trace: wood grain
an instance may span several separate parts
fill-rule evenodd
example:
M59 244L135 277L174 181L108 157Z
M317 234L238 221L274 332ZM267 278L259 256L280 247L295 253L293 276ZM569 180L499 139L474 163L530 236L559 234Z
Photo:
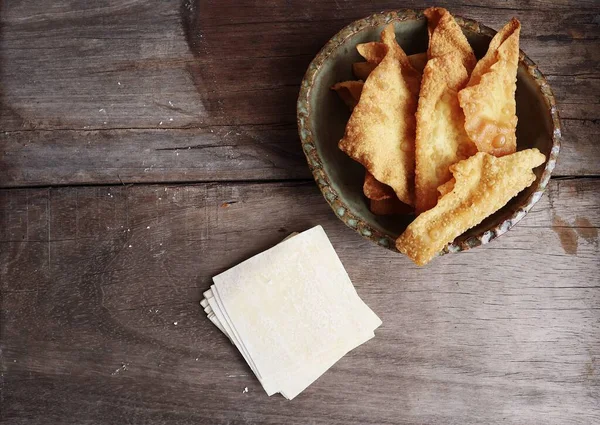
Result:
M380 10L430 6L421 2L330 0L249 0L81 1L12 0L0 4L0 188L0 214L0 422L10 424L340 424L588 424L600 422L599 398L600 320L600 147L600 49L600 6L596 0L520 0L493 1L441 0L434 4L497 29L515 15L523 24L522 49L539 65L555 92L563 122L564 145L548 192L517 227L485 247L436 259L428 268L417 268L405 258L373 245L346 227L332 213L313 182L296 134L295 105L300 81L311 59L328 39L347 23ZM293 402L267 397L238 352L203 315L198 303L212 276L275 244L292 231L299 231L322 223L363 300L384 320L375 339L351 352Z
M188 186L152 185L9 190L0 191L0 276L2 295L2 419L11 424L124 423L160 424L170 422L185 424L393 424L588 424L600 421L598 360L600 356L600 299L599 272L600 182L596 179L553 179L546 194L517 228L486 247L438 258L427 268L417 268L405 258L373 245L345 227L332 213L313 183L207 184ZM202 314L197 302L215 274L276 243L292 231L301 230L322 223L363 300L384 320L374 339L350 353L293 402L266 396L239 354Z
M0 160L0 187L38 186L75 184L120 183L196 182L289 179L312 179L298 139L295 124L211 127L201 129L82 131L57 130L53 131L27 131L0 133L0 148L4 150ZM553 176L600 176L600 145L596 142L600 137L600 120L563 120L563 141L561 155ZM585 110L589 104L581 103L581 109Z
M173 0L160 2L110 0L92 3L75 0L56 2L49 8L47 2L15 0L4 4L0 18L2 33L0 40L0 126L5 133L0 136L0 187L77 184L283 179L307 178L295 130L295 105L299 84L309 62L331 36L349 22L379 10L398 8L397 2L317 1L235 1L206 2ZM559 175L600 175L597 143L600 51L596 48L600 33L596 20L600 10L597 2L508 1L499 6L493 2L478 6L462 1L437 2L460 14L498 29L514 15L523 22L522 48L541 67L556 92L565 128L565 146L571 153L556 170ZM214 145L175 159L171 152L154 149ZM229 152L240 150L235 168L222 158ZM264 156L264 146L269 146L273 164ZM407 2L402 7L423 7L423 3Z
M48 185L143 182L148 183L161 182L240 180L307 179L311 176L297 136L297 129L295 125L237 126L215 127L181 130L152 130L69 131L13 132L0 135L0 145L5 147L4 154L0 159L0 186L43 186Z

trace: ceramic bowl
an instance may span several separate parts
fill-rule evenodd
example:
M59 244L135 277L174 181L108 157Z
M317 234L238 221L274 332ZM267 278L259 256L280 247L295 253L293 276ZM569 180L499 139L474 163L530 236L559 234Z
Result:
M352 73L352 63L363 60L354 48L360 43L379 40L380 31L390 22L395 22L397 40L408 55L426 51L428 40L426 20L421 11L401 10L376 14L352 23L341 30L324 46L311 63L302 82L297 107L297 120L302 147L317 184L336 215L349 227L381 246L395 251L395 240L404 230L413 218L412 216L377 216L371 213L362 191L364 168L338 149L338 142L342 137L350 114L344 104L330 88L336 82L355 79ZM553 93L544 77L533 62L521 51L517 80L516 101L518 121L517 132L518 151L536 146L547 157L546 163L535 170L537 178L533 184L514 198L502 209L459 237L445 248L444 252L457 252L487 243L504 233L521 220L540 198L549 180L560 150L561 127ZM456 16L457 20L479 59L483 56L495 31L474 21Z

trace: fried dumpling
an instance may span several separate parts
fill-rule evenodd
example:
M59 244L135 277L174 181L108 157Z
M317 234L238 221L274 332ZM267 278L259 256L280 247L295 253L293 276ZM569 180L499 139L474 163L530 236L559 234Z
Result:
M348 107L352 111L359 101L362 90L364 85L363 81L344 81L335 84L330 88L335 91L336 91L339 96Z
M470 156L478 151L464 129L464 115L458 101L458 93L468 82L470 73L476 62L474 54L460 28L448 11L441 8L430 8L425 11L428 22L428 30L430 35L428 52L429 58L425 67L421 84L419 103L416 115L417 128L416 133L415 201L418 214L435 206L438 196L437 188L451 179L449 167L453 164Z
M361 48L361 49L365 55L365 59L369 58L373 58L373 61L357 62L353 64L353 72L356 77L361 80L366 80L371 72L378 64L382 60L376 55L378 54L371 51L377 47L367 46L372 43L365 43L358 46L366 46ZM408 58L411 65L415 70L422 74L427 61L427 53L416 53L418 54L409 55ZM379 45L383 43L375 43Z
M529 149L499 158L489 154L481 152L450 167L454 180L453 185L446 185L440 192L445 193L439 200L435 207L419 215L396 241L396 248L419 265L425 265L448 244L460 235L503 207L507 202L535 181L536 177L532 169L544 163L546 157L536 149Z
M386 49L384 57L371 73L364 84L361 96L349 120L344 137L340 140L339 147L351 157L362 164L377 180L392 187L398 198L406 204L414 205L414 153L415 119L420 79L420 73L412 67L405 53L397 43L393 24L389 24L383 31L381 37Z
M465 115L465 129L470 138L476 145L479 151L485 152L498 156L510 154L516 152L516 129L517 121L515 96L517 71L519 59L519 47L520 23L514 17L502 30L495 35L490 44L487 53L477 64L471 76L466 88L459 92L458 98Z
M381 200L370 200L370 209L373 214L378 215L406 215L410 214L414 211L413 208L405 204L400 201L394 196L393 198Z

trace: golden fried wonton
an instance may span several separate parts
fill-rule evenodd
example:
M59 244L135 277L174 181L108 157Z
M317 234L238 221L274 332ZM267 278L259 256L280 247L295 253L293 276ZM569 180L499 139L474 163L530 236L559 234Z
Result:
M426 65L426 63L428 59L427 53L423 52L425 53L420 53L407 56L410 62L410 63L414 69L418 71L422 74L423 71Z
M464 115L458 101L458 92L467 84L470 71L475 63L475 56L460 28L453 18L444 8L431 8L424 11L427 17L430 36L428 53L429 57L422 78L418 110L416 116L417 125L416 138L415 198L417 214L436 206L438 195L437 188L448 181L451 177L449 169L451 165L476 153L476 148L464 129Z
M361 80L366 80L371 72L377 65L381 60L374 62L357 62L353 64L353 72L356 77ZM409 55L408 58L410 63L414 69L421 73L423 72L425 65L427 61L427 53L419 53L417 54Z
M363 186L363 191L366 197L372 200L383 200L387 199L396 198L394 190L389 186L377 181L373 175L367 171L365 175L365 178Z
M366 80L375 67L382 61L388 50L387 46L383 43L377 42L369 42L356 45L357 51L368 61L364 62L358 62L353 64L353 72L356 77L362 80Z
M414 114L416 110L420 79L420 74L411 65L405 53L397 43L393 24L389 24L380 35L387 50L379 65L372 71L364 85L360 99L349 120L345 134L339 144L340 149L359 162L379 181L392 187L400 200L407 204L412 205L414 201L414 146L415 124Z
M363 191L366 197L369 198L371 212L377 215L412 214L415 209L399 200L392 188L378 181L367 171L365 177L363 188Z
M448 10L438 7L432 7L425 10L423 14L427 17L428 23L429 42L428 49L428 59L442 56L451 52L456 52L459 56L462 64L470 76L477 61L472 49L458 24Z
M453 178L447 182L438 187L437 190L439 193L439 197L441 197L452 191L454 187L455 183L455 179Z
M390 203L381 203L376 206L377 211L389 210L395 211L394 202L392 198L399 202L395 193L392 188L376 180L373 175L366 171L363 189L365 196L370 199L379 201L389 199ZM346 81L338 83L331 87L336 92L349 108L351 112L358 102L361 94L364 82L360 81Z
M414 211L413 208L405 204L400 201L394 196L393 198L381 200L370 200L370 209L373 214L378 215L396 215L401 214L403 215L410 214Z
M483 152L481 152L450 167L455 180L454 187L448 193L441 197L435 207L419 215L396 241L397 249L405 254L420 266L426 264L448 244L467 230L475 226L505 205L508 201L534 182L536 177L532 169L544 163L546 157L536 149L529 149L499 158Z
M333 90L335 90L340 97L349 108L351 112L358 103L363 87L364 83L361 81L346 81L337 83L330 88Z
M353 64L353 72L356 77L361 80L366 80L372 71L378 64L371 62L357 62Z
M382 59L381 55L383 43L365 43L360 45L359 51L365 57L373 62L358 62L353 64L353 71L356 77L365 80ZM396 198L392 188L376 180L367 170L363 187L364 194L370 199L380 201L384 199ZM410 63L417 71L422 72L427 61L427 53L418 53L420 54L409 55L408 58ZM399 210L403 211L407 208L395 208L393 200L389 204L381 203L377 203L373 212L377 214L386 215L381 211L394 211L387 213L392 214ZM359 91L357 99L361 96ZM352 109L356 105L350 105Z
M368 43L357 44L356 48L360 55L367 60L367 62L371 63L376 65L380 63L388 52L388 47L385 43L381 42L366 42ZM382 35L383 38L383 32Z
M366 65L358 65L358 71L354 63L353 70L358 78L366 80L372 71L384 58L388 50L388 47L393 46L394 49L399 48L402 54L397 57L401 63L403 76L412 91L418 95L422 71L427 58L423 58L423 54L418 54L407 56L397 42L395 36L395 32L393 29L393 24L389 24L381 34L381 42L371 42L359 44L356 47L359 53L367 60ZM364 64L364 62L360 62L356 64ZM359 74L365 78L358 77Z
M479 151L485 152L498 156L510 154L516 151L516 128L517 122L515 96L517 71L519 59L519 47L520 23L514 17L502 30L495 35L490 44L487 53L477 64L466 87L458 95L460 103L465 115L465 128L467 133L476 145Z
M353 64L353 71L356 77L362 80L366 80L372 71L379 63L382 59L381 52L386 51L380 47L385 45L384 43L361 43L359 50L363 56L372 61L362 62L357 62ZM390 187L378 181L367 171L363 187L364 194L370 199L377 200L396 198L396 196ZM409 55L408 58L410 63L414 69L421 73L423 70L427 61L427 53L418 53L420 54ZM394 208L394 200L387 204L383 203L377 203L373 212L381 215L390 214L394 214L399 210L404 211L405 209ZM345 102L352 110L355 105L352 101ZM340 95L343 99L343 94L339 92ZM357 99L361 96L359 92ZM336 88L337 85L331 88ZM386 211L386 213L381 212Z

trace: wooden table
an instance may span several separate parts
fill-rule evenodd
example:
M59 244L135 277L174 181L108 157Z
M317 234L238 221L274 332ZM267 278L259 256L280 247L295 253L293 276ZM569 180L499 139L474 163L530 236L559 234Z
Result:
M0 218L1 343L0 418L9 424L592 424L600 422L600 178L600 5L596 0L440 1L436 4L497 29L514 15L523 22L522 47L545 73L557 96L564 127L564 142L558 166L545 196L516 228L488 246L438 259L425 269L414 266L407 259L371 244L344 226L329 209L312 180L296 135L295 103L300 81L309 61L337 30L356 19L384 9L427 6L417 2L320 0L84 1L11 0L1 3ZM267 397L236 349L203 315L198 302L215 274L276 243L288 233L322 223L363 300L384 320L375 339L351 352L294 401Z

